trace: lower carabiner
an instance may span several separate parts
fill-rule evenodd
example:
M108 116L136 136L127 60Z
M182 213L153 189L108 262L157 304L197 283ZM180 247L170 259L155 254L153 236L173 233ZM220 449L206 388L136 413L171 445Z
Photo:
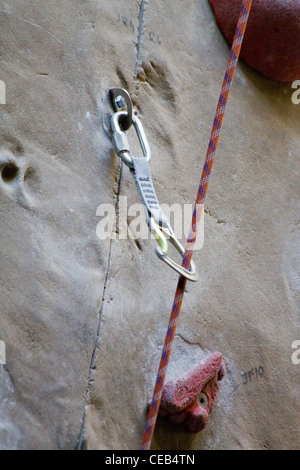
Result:
M158 257L179 274L189 280L193 282L198 281L198 276L195 265L193 261L191 261L190 269L187 269L173 260L168 256L168 245L167 236L170 242L181 256L184 256L185 251L182 245L177 239L174 234L172 230L168 226L168 230L158 226L158 224L150 217L149 226L151 231L155 237L158 242L158 246L156 246L155 251Z

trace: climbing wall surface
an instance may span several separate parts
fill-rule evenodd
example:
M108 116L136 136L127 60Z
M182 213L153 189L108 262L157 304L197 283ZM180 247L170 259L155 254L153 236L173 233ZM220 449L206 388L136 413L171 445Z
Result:
M141 445L147 402L151 397L178 276L154 255L154 240L117 239L100 240L96 234L98 205L111 203L118 213L120 197L128 196L128 205L139 202L127 166L122 169L110 142L108 89L120 85L131 91L152 148L151 170L159 201L170 204L194 202L229 50L206 0L109 0L61 0L32 2L13 0L0 2L1 46L1 78L7 86L6 105L0 106L0 205L1 211L0 340L6 342L6 366L0 365L0 449L13 449L137 449ZM212 350L223 353L228 372L220 384L220 393L205 430L196 436L159 418L152 449L300 449L299 412L300 365L292 364L292 343L300 338L299 323L300 273L299 258L299 106L292 104L292 85L272 83L240 62L231 96L205 208L205 244L194 256L200 277L199 284L188 284L167 378L172 379L194 366Z

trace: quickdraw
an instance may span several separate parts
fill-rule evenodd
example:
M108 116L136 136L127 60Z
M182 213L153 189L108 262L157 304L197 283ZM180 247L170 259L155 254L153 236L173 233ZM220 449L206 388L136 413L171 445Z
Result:
M191 281L197 281L198 279L196 268L193 261L188 269L180 265L168 256L169 247L168 240L183 258L185 252L184 248L176 237L165 215L160 207L153 184L150 169L151 152L144 129L140 120L134 112L130 97L126 90L118 88L110 90L112 102L116 112L112 115L111 120L112 139L114 147L116 153L121 159L130 169L134 179L140 199L145 209L149 229L154 236L158 243L155 251L158 257L179 274ZM131 156L129 143L125 131L129 129L133 125L135 129L143 152L143 157L135 157Z

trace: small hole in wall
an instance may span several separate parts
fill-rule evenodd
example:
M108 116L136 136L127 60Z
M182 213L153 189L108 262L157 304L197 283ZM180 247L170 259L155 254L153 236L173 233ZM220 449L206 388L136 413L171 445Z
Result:
M10 182L17 176L18 172L18 167L13 163L7 163L3 168L1 174L3 181L7 183Z

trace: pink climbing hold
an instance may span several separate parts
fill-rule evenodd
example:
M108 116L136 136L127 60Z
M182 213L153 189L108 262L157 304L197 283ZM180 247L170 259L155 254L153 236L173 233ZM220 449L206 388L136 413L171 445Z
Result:
M241 58L250 66L270 79L282 82L287 82L300 79L300 0L255 0L252 6L252 10L250 15L241 53ZM227 40L231 45L234 36L235 28L242 0L209 0L212 9L218 25Z
M201 363L194 369L175 381L169 381L165 386L163 390L159 416L166 416L169 422L176 424L184 423L189 433L197 433L204 429L208 420L208 416L212 409L219 390L218 382L224 377L226 370L226 366L221 353L217 352L213 352Z

